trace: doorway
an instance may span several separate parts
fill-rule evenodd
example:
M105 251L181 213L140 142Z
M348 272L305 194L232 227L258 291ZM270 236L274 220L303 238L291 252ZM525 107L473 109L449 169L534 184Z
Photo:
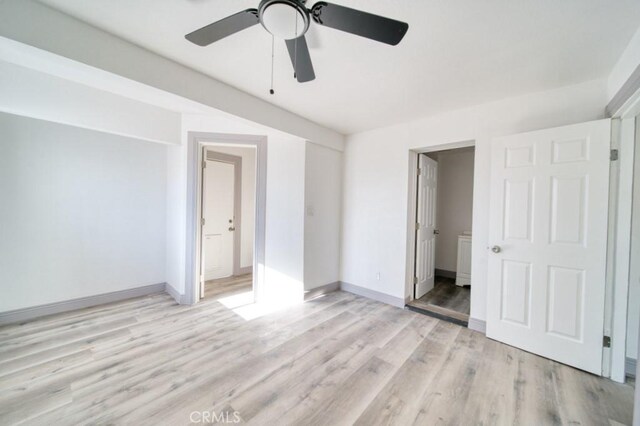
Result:
M240 227L246 231L249 225L253 225L253 243L249 242L252 252L241 250L240 273L243 283L234 276L223 278L224 282L219 282L218 287L210 292L217 294L227 286L241 285L250 287L251 301L258 302L263 298L265 275L264 271L266 215L266 182L267 140L266 136L194 132L189 132L188 145L187 178L187 217L186 252L185 303L194 304L200 300L206 282L203 264L203 243L204 239L203 214L203 177L205 173L207 159L206 155L207 149L223 154L241 156L233 152L233 148L251 148L255 154L252 161L254 176L251 180L255 183L253 191L243 191L243 198L253 193L254 206L252 210L253 218L246 218L240 213ZM246 165L250 162L243 162L244 173L252 169ZM250 270L242 269L249 265ZM241 203L246 206L244 198ZM233 222L237 224L238 218Z
M467 326L469 319L471 295L470 287L472 283L471 270L471 255L475 148L471 146L461 148L449 149L419 154L416 185L415 275L413 300L408 303L407 307L412 310L462 325Z
M200 288L200 298L218 294L226 289L233 290L250 290L252 281L255 209L256 149L252 147L233 147L218 145L204 147L202 181L202 232L201 265L203 277Z

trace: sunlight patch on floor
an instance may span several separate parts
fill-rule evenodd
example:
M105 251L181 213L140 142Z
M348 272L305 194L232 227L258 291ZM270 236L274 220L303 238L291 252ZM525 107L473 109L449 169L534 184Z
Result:
M283 299L281 300L273 300L262 302L254 302L253 291L245 292L217 299L219 303L231 310L236 314L248 321L282 310L294 305L301 304L302 300Z

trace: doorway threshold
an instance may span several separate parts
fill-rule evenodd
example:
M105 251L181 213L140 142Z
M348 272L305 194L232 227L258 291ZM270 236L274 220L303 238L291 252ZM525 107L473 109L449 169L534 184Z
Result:
M449 309L430 304L423 303L419 300L415 300L406 304L405 308L412 311L425 315L466 327L468 327L469 315Z

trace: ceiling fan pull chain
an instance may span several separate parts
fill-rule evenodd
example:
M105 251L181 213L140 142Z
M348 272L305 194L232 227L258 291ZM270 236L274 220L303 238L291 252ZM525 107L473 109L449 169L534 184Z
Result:
M297 52L298 32L298 18L296 13L295 18L295 30L294 51L294 79L298 78L297 77Z
M274 37L272 34L272 39L271 66L271 79L270 94L272 95L275 93L273 88L274 84L274 46L275 44Z

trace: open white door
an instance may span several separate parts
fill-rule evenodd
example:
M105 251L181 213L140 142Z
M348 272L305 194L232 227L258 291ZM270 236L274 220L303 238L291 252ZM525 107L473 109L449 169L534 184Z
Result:
M231 163L207 160L205 169L203 171L203 253L204 279L208 280L226 277L233 275L234 249L234 208L235 186L235 166Z
M548 358L600 375L602 371L603 329L604 322L610 139L610 119L585 123L494 139L492 146L492 175L487 317L487 336Z
M437 162L423 154L419 154L419 161L418 192L417 209L416 252L416 273L415 298L420 298L434 287L435 269L435 244L437 173Z

